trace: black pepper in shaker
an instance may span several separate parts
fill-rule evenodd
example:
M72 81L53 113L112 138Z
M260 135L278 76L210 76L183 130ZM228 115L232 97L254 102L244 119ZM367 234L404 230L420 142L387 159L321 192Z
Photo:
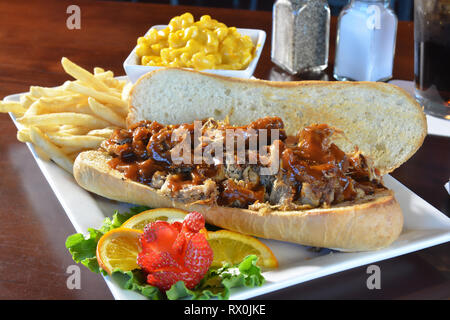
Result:
M329 37L330 23L330 9L327 0L277 0L273 8L272 44L271 53L272 61L277 65L291 74L295 74L305 72L315 72L324 70L328 64Z

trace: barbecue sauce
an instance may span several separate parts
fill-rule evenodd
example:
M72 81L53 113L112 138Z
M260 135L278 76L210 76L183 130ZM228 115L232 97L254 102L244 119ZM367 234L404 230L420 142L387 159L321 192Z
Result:
M196 144L194 140L194 124L163 125L153 121L143 121L134 125L127 130L118 129L101 145L114 157L109 162L110 167L124 173L125 177L138 182L152 186L152 178L156 171L170 174L166 184L171 191L176 192L189 185L202 185L207 178L218 182L219 194L217 201L218 205L247 207L256 202L265 202L265 187L260 184L238 183L221 175L224 164L207 164L203 162L199 164L175 164L171 157L171 150L181 141L173 138L174 130L184 130L184 138L191 138L190 150L193 155L195 147L203 149L207 148L207 143ZM258 150L269 147L277 137L279 141L279 155L281 171L297 189L294 200L298 199L303 183L311 184L318 192L330 187L332 178L340 187L340 195L334 199L351 200L357 196L356 187L360 187L366 193L372 193L380 184L371 181L368 169L364 157L347 155L329 140L335 130L324 124L314 124L304 128L296 137L287 137L284 130L284 125L280 117L266 117L257 120L246 126L234 127L227 124L213 122L213 128L222 135L225 149L227 137L225 133L227 129L235 129L234 138L239 137L244 141L246 150L248 150L252 136L259 137L263 129L267 130L267 144L257 144ZM271 136L271 129L279 129L278 137ZM201 124L206 126L208 120L202 120ZM202 135L206 132L203 127Z
M282 168L299 190L305 182L320 188L322 193L327 181L331 177L336 178L342 189L343 200L350 200L357 196L353 186L353 179L347 174L350 164L349 157L333 143L330 143L330 138L334 131L333 129L324 124L317 124L304 128L299 135L298 145L284 149L281 155L282 163ZM323 184L313 183L316 181L323 181Z

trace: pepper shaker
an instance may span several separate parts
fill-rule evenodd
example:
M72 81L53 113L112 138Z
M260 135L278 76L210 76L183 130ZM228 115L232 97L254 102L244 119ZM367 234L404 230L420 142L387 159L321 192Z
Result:
M393 63L395 48L397 25L397 18L395 14L389 7L389 0L352 0L348 6L344 7L339 16L338 23L334 76L338 80L373 81L386 81L392 77Z
M277 0L273 8L273 20L272 43L271 58L274 63L291 74L295 74L303 72L315 72L324 70L328 64L329 37L330 23L330 9L327 0Z

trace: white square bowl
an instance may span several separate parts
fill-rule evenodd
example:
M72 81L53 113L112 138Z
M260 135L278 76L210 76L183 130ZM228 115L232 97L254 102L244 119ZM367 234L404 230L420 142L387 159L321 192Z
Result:
M255 56L253 59L245 70L230 70L216 69L200 70L203 72L238 78L250 78L253 74L261 54L266 38L266 34L264 30L236 28L241 35L249 35L256 48ZM139 64L139 59L136 53L136 46L129 55L124 62L123 66L128 77L134 83L143 75L149 72L164 67L144 66ZM146 36L151 29L161 30L167 27L166 25L154 25L146 32Z

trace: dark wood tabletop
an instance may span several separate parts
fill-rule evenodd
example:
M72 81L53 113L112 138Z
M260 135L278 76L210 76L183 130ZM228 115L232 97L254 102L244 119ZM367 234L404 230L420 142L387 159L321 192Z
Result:
M24 1L0 1L0 98L15 93L27 91L30 85L56 86L69 79L60 65L61 57L65 56L84 67L91 69L96 66L111 70L117 75L124 75L122 64L138 38L152 25L167 24L171 17L189 11L197 18L206 13L230 26L262 29L267 32L267 40L254 75L259 78L295 80L300 78L285 76L270 60L272 17L270 12L144 4L140 3L95 1ZM81 289L68 289L66 282L68 278L67 268L74 264L65 246L66 237L76 232L64 211L25 145L17 141L15 127L7 114L0 115L0 299L114 299L104 280L81 266ZM450 244L447 243L376 263L381 269L381 290L369 290L366 285L367 265L304 283L258 297L264 299L450 299ZM449 196L443 186L450 175L450 138L427 136L421 149L391 175L448 216L450 212ZM394 79L413 80L413 22L399 22L394 72ZM70 30L66 27L67 7L76 3L81 9L81 30ZM329 66L321 78L332 80L332 75L336 34L336 19L332 19Z

